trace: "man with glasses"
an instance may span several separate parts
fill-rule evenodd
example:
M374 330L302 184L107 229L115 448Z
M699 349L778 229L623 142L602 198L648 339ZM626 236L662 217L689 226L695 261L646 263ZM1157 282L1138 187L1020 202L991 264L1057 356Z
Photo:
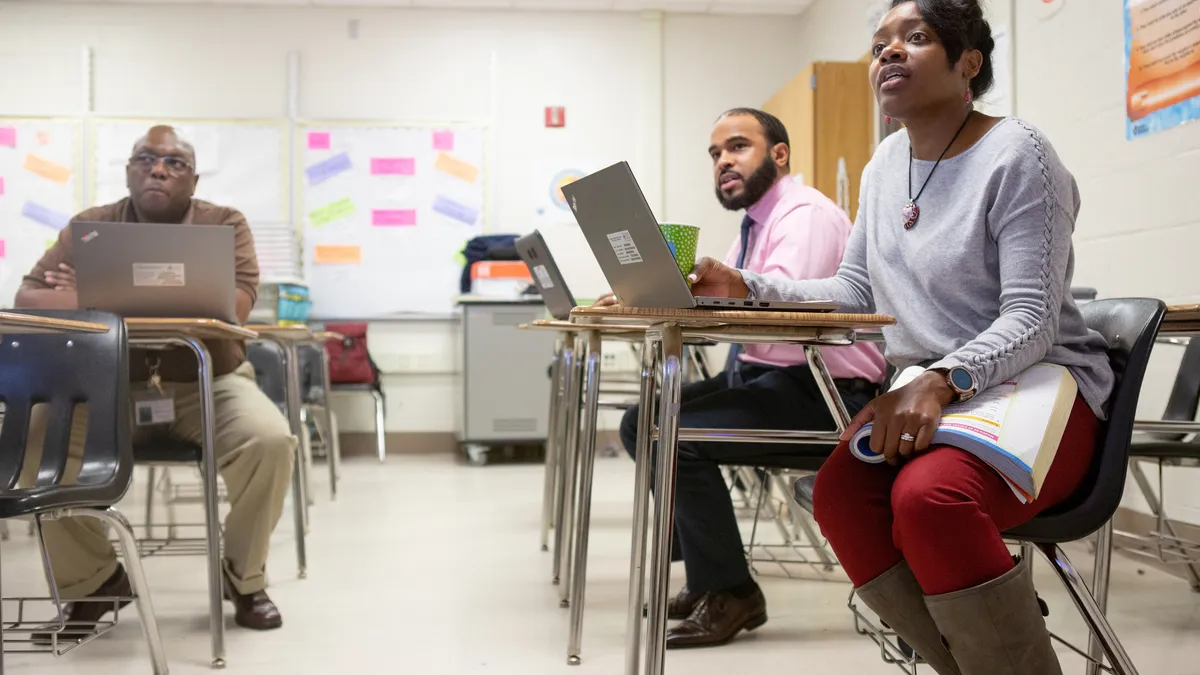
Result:
M282 413L256 386L254 371L241 340L205 341L212 356L215 442L218 467L227 487L231 507L224 529L226 597L234 602L236 624L259 631L281 627L281 614L265 592L265 570L270 536L281 515L290 480L296 442ZM193 198L198 181L194 149L169 126L155 126L135 144L127 168L128 197L113 204L90 208L73 219L82 222L127 222L200 225L235 228L236 313L244 324L256 299L259 273L252 233L244 216L236 210ZM71 518L44 523L45 546L63 599L132 595L129 580L98 520ZM201 443L200 403L194 355L184 350L144 353L134 350L130 359L131 379L136 383L150 381L152 368L163 391L174 398L175 419L160 428L183 440ZM68 226L26 277L16 296L16 307L77 309L72 243ZM79 602L68 605L66 620L72 624L60 637L80 639L114 606L108 602ZM78 470L87 422L86 412L77 411L72 424L69 475ZM29 447L21 483L32 483L40 463L40 447ZM47 420L43 410L35 409L29 438L42 439Z

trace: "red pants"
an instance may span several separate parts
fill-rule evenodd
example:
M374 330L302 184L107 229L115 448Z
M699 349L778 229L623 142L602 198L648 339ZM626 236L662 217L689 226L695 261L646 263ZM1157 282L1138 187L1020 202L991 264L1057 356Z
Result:
M1069 497L1087 473L1093 454L1098 421L1082 398L1077 398L1056 456L1037 499L1023 505L996 471L971 454L951 446L934 446L898 467L883 464L868 464L852 456L846 444L840 445L819 471L814 490L814 515L855 587L862 586L905 559L926 595L936 595L973 587L1005 574L1015 566L1000 533L1032 519L1035 515Z

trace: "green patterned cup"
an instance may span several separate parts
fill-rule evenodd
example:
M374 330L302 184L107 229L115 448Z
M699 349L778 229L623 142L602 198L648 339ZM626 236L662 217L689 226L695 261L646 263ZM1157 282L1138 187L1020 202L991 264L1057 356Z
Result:
M660 229L683 276L687 279L696 263L697 246L700 229L696 226L674 223L660 223ZM688 285L692 285L689 280Z

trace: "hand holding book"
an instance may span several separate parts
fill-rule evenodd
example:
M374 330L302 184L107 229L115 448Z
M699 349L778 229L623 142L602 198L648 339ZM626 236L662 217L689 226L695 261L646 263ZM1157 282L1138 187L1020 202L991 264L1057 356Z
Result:
M941 418L944 407L953 401L955 394L946 382L945 375L937 371L917 370L906 378L902 375L891 389L866 405L852 421L842 437L843 442L849 440L868 425L870 430L869 443L871 451L893 466L915 454L928 449Z

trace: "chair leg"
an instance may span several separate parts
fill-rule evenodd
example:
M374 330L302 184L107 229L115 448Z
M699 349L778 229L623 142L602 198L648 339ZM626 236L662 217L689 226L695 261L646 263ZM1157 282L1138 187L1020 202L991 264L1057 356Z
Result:
M1061 547L1056 544L1043 544L1038 548L1049 561L1063 583L1094 638L1102 647L1116 675L1138 675L1138 672L1095 599Z
M333 487L334 496L336 496L336 489L337 483L340 479L340 471L341 461L340 444L337 417L331 408L327 407L326 412L328 416L328 424L331 439L329 447L330 461L330 470Z
M148 468L145 514L145 526L146 536L149 540L153 538L153 510L155 486L156 474L156 467L151 464Z
M309 528L309 515L308 508L316 503L312 493L310 473L312 462L312 454L311 437L308 425L308 417L307 412L302 406L301 413L300 436L299 440L302 461L301 465L305 499L305 520L306 528Z
M1162 528L1173 539L1179 540L1172 522L1167 515L1159 498L1141 467L1141 462L1135 458L1131 458L1129 469L1140 489L1152 513L1160 524L1160 537ZM1183 566L1187 573L1193 591L1200 592L1200 566L1195 562L1189 562ZM1162 464L1159 460L1160 484L1161 480Z
M382 463L386 460L385 421L385 402L382 393L378 391L372 390L372 394L375 404L375 426L377 445L378 460Z
M71 515L86 515L100 520L108 525L117 535L121 545L122 555L126 569L129 575L144 633L150 651L154 674L159 675L166 675L169 671L168 665L141 560L132 528L127 519L113 507L106 510L77 510Z

